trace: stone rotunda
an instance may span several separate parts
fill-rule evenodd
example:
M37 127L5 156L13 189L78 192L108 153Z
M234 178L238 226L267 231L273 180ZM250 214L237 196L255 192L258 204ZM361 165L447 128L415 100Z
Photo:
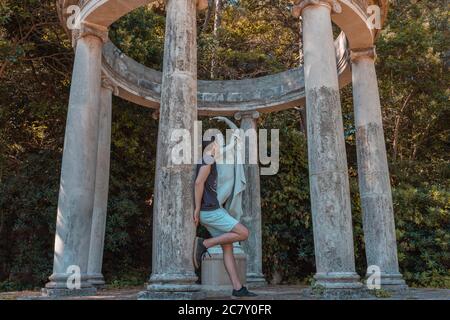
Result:
M378 31L371 22L369 6L376 5L381 9L381 25L387 14L387 0L293 0L292 14L302 19L303 29L304 66L278 74L252 79L225 81L197 81L197 11L207 8L207 0L166 0L166 28L163 73L145 67L123 54L108 38L109 27L121 17L139 7L151 4L157 0L58 0L58 8L61 22L72 39L75 54L66 128L58 207L53 272L42 294L52 296L92 294L104 281L101 273L108 191L111 133L111 102L114 95L148 108L159 110L159 128L154 195L152 270L148 285L138 297L144 299L187 299L204 298L207 292L198 284L191 257L194 239L196 230L192 220L193 200L194 165L172 165L168 156L174 143L170 141L170 129L187 129L193 136L194 124L199 115L234 116L241 121L242 129L256 128L259 114L279 111L297 107L306 107L311 203L313 221L316 267L315 284L329 291L359 291L364 285L355 269L350 193L339 89L352 82L353 88L359 183L361 199L367 264L377 266L381 272L381 286L386 289L399 289L407 287L399 271L392 199L375 64L376 54L374 44ZM244 196L244 222L252 234L244 248L247 255L247 282L250 286L265 284L262 268L259 169L257 165L245 165L249 187ZM74 29L66 27L72 5L80 7L80 25ZM80 287L72 290L66 286L76 265L82 274ZM343 31L333 40L332 22Z

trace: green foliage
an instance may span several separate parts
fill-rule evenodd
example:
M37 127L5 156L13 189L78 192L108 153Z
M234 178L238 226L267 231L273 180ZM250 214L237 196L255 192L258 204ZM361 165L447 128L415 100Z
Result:
M450 193L448 187L430 186L425 183L417 188L403 182L394 189L394 201L397 223L397 233L399 249L399 261L405 272L405 277L411 285L416 286L424 285L428 286L449 287L450 283L450 253L449 246L450 242L449 225Z
M122 269L122 271L119 271L112 276L111 275L110 279L107 284L107 288L112 289L119 289L121 288L142 286L148 279L148 270L144 269L139 269L133 268L130 266L126 269Z
M151 262L151 223L155 160L156 156L157 122L151 117L151 111L128 103L114 101L113 114L111 168L110 185L104 259L105 263L104 271L105 277L129 272L138 269L148 269Z
M238 79L262 76L285 70L296 66L300 59L299 54L300 32L298 20L292 17L288 8L289 1L284 0L272 1L262 1L243 0L239 1L224 1L225 5L222 15L222 22L217 31L217 37L214 37L214 33L209 32L213 27L202 32L199 40L199 78L211 78L210 67L213 59L216 63L216 75L212 78L229 79Z
M307 159L306 141L304 136L298 129L298 122L291 120L296 118L295 111L289 111L267 117L264 122L264 128L280 128L280 172L275 176L263 176L261 181L262 193L263 231L264 247L263 245L265 271L269 277L276 272L281 274L288 281L293 281L307 277L313 271L314 265L312 235L312 224L310 212L308 168ZM294 267L301 265L301 268Z
M68 39L59 24L54 1L2 0L0 7L0 291L41 287L51 272L60 169L73 53ZM388 22L377 41L378 53L377 68L393 190L400 266L409 285L450 288L449 226L449 134L448 9L444 1L417 1L393 1ZM104 274L112 287L143 285L150 272L153 186L158 122L152 119L150 111L115 98L113 112L111 172L104 260ZM280 172L275 176L262 176L263 243L264 271L270 281L275 276L287 283L310 282L315 269L312 224L310 209L306 137L302 129L300 112L292 110L264 116L259 125L268 129L279 128L281 141ZM199 13L199 78L239 79L269 74L301 65L299 23L288 13L288 0L241 1L225 1L218 30L214 34L214 19L205 22L206 13ZM124 17L112 26L110 38L127 54L150 67L161 70L164 41L164 13L162 5L155 10L144 7ZM356 264L358 273L364 275L366 267L361 212L358 189L354 122L351 86L341 90L351 191Z
M155 14L149 7L141 7L132 14L127 15L114 24L111 30L111 40L122 50L139 62L149 67L160 70L162 65L163 52L164 48L165 24L165 18L161 15Z
M450 73L445 64L444 58L448 51L449 36L448 27L449 11L445 1L438 1L402 2L393 2L389 16L389 24L385 27L377 44L379 55L377 70L382 76L379 81L382 101L385 106L384 113L386 137L387 144L392 148L393 159L410 160L420 159L434 162L439 159L444 160L442 151L449 146L450 139L448 124L450 113L449 93Z

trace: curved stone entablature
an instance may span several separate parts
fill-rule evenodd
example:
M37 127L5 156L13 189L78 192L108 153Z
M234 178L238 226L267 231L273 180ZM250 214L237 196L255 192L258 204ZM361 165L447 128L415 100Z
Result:
M273 75L258 78L239 80L213 81L198 81L198 101L199 115L230 115L242 110L257 110L261 112L270 112L283 110L305 105L304 77L302 68L297 68ZM104 46L103 57L103 71L117 87L116 91L120 97L143 106L158 109L160 101L162 76L161 72L146 67L123 54L113 43L109 42ZM343 31L335 42L340 87L345 86L351 82L350 61L349 49L353 50L372 47L376 32L367 23L367 6L377 3L381 9L383 20L387 11L387 1L351 0L336 0L335 6L339 6L340 12L332 15L333 20ZM65 23L67 16L65 12L67 7L75 4L81 7L81 23L87 23L91 26L108 27L123 16L141 6L151 4L155 0L59 0L59 7L60 18ZM293 1L298 4L303 1Z
M238 111L255 110L263 112L278 111L304 105L305 91L303 68L297 68L276 74L252 79L217 81L198 81L198 103L199 113L203 115L231 115ZM125 55L113 44L109 42L105 46L103 53L104 57L103 72L111 78L119 89L119 96L138 104L152 108L158 108L161 91L162 73L142 65ZM351 74L349 66L349 54L346 48L346 36L340 35L335 42L338 65L338 71L342 87L351 82Z

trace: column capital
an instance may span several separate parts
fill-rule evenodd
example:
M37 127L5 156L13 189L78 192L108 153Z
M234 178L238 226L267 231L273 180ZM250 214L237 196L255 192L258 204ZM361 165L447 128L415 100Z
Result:
M117 96L119 95L119 91L118 87L110 78L103 74L102 73L101 82L102 88L104 88L110 90L113 94Z
M350 57L352 62L357 61L357 60L366 58L371 59L375 61L377 57L376 49L375 45L374 47L357 49L352 49L350 53Z
M104 43L105 43L109 40L108 33L108 28L103 26L98 25L86 22L82 22L79 29L77 29L73 30L72 35L72 44L74 48L79 39L80 39L87 36L93 36L97 37Z
M198 11L202 11L208 8L209 4L209 1L207 0L197 0L197 9Z
M342 12L342 8L338 0L294 0L294 5L292 8L292 15L297 18L301 16L304 9L310 6L326 6L326 7L330 8L331 12L333 13L337 13L337 14Z
M257 111L252 110L250 111L240 111L236 113L235 112L234 118L237 120L248 119L252 119L256 120L257 119L260 117L260 113Z

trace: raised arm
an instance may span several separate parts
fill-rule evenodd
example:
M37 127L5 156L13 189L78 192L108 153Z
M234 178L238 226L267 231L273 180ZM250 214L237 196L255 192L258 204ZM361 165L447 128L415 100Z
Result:
M203 195L205 183L211 171L211 165L205 165L200 168L198 175L195 182L195 202L194 221L197 226L198 226L199 222L199 216L201 208L201 203Z

